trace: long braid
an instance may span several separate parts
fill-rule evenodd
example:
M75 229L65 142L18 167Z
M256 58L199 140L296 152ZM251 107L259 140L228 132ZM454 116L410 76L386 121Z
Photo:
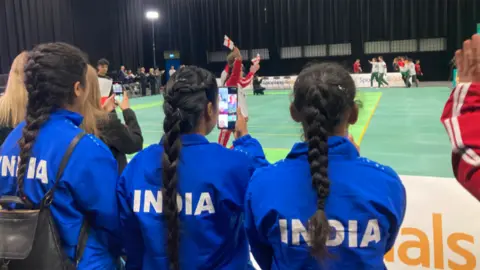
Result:
M314 256L321 257L327 254L327 250L325 244L329 237L330 229L327 218L325 214L325 201L329 194L330 183L328 177L328 133L326 129L327 123L326 119L327 115L325 104L326 100L317 89L310 89L307 95L307 100L311 100L312 104L308 104L304 109L305 124L306 128L305 133L306 140L308 143L308 160L310 165L310 169L312 181L312 187L317 191L317 210L310 220L309 227L310 239L315 240L311 242L311 251Z
M330 182L328 176L328 137L335 133L335 128L344 120L345 112L354 106L355 91L355 85L349 73L338 64L328 63L311 65L303 70L298 77L294 87L294 99L293 103L295 111L299 113L299 119L303 124L305 139L308 145L308 159L310 167L312 186L317 194L317 211L310 217L308 228L310 239L311 252L315 257L322 258L328 255L326 243L330 234L330 228L325 211L325 205L330 189Z
M194 132L196 126L206 107L209 102L216 105L218 90L215 78L211 73L203 69L192 66L188 66L177 71L168 82L165 93L163 107L165 116L163 125L164 131L163 143L164 151L162 155L162 186L163 213L166 224L166 247L169 260L169 268L172 270L180 270L180 264L179 252L180 248L180 221L179 208L177 202L178 183L179 177L178 170L178 166L181 159L181 152L182 146L181 139L181 135Z
M51 43L49 44L43 44L38 46L28 53L28 58L24 69L25 75L25 84L28 94L28 100L25 119L25 125L22 131L22 136L19 140L20 151L19 158L17 180L18 189L21 197L26 200L26 196L24 192L24 181L34 144L41 128L45 122L49 119L51 113L56 109L68 104L72 104L74 97L73 85L79 81L81 85L85 85L85 80L86 62L81 51L74 47L63 43Z
M163 140L164 151L162 156L163 176L163 187L162 191L163 199L163 212L165 216L167 227L167 254L170 261L170 269L175 270L180 269L179 260L180 231L179 230L180 225L177 201L176 199L178 178L177 173L177 167L180 157L180 153L182 145L180 138L180 128L181 116L179 112L174 110L170 102L165 101L163 106L165 114L164 127L165 134Z

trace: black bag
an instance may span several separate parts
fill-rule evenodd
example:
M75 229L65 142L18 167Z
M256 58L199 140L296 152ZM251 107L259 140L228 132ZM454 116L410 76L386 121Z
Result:
M62 241L59 236L57 229L49 208L53 200L54 193L60 181L60 179L72 153L81 138L87 134L81 131L71 142L63 157L56 176L56 180L53 187L47 192L42 200L38 209L28 209L33 208L31 203L26 197L6 196L0 197L0 205L8 205L12 203L26 206L26 209L6 210L0 210L0 270L65 270L76 269L79 262L83 254L88 236L88 225L85 219L82 226L76 251L76 257L74 262L67 257L62 248ZM23 187L19 186L20 194L23 194Z

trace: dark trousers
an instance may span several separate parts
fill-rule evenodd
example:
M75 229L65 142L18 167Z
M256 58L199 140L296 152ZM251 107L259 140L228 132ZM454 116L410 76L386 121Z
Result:
M377 76L379 76L378 72L373 72L371 75L371 87L373 87L374 80L378 82L380 87L379 77Z
M382 84L384 84L388 86L389 85L387 81L385 80L384 75L385 75L384 73L380 73L378 77L379 86L380 88Z
M253 93L255 95L264 95L264 91L265 89L264 87L260 87L258 88L254 88Z

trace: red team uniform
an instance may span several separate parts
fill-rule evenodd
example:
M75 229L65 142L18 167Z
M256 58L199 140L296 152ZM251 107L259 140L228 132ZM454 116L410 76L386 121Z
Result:
M417 76L418 77L419 75L423 75L423 73L422 73L420 64L415 64L415 68Z
M353 69L354 73L360 73L361 71L360 63L356 62L353 64Z
M246 98L246 94L242 89L246 87L251 83L255 73L249 72L246 77L242 77L242 61L238 60L235 60L230 78L225 82L225 86L234 87L238 87L238 103L241 111L244 117L248 117L248 113L245 100ZM231 130L222 129L219 134L218 143L224 146L227 146L229 140L232 132ZM229 69L228 63L224 70L228 75Z
M441 121L447 132L452 145L452 165L454 174L459 183L480 201L480 126L476 123L480 123L480 83L460 83L452 92L445 106L441 117Z

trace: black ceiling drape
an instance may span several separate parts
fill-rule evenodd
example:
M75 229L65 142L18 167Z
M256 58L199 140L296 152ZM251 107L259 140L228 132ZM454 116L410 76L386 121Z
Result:
M478 0L273 0L84 0L0 0L0 72L6 72L14 56L38 43L50 41L65 41L77 45L89 54L92 62L106 56L115 67L123 63L132 69L143 64L143 60L151 64L151 25L144 17L144 11L151 8L159 11L161 17L156 23L157 64L161 62L164 50L180 50L183 64L207 65L206 51L221 51L223 35L227 33L242 49L269 48L272 63L279 64L279 47L319 44L352 43L352 57L363 56L363 44L367 41L447 37L447 51L450 55L465 39L476 31L476 23L480 23L480 4Z
M133 69L143 64L143 34L142 30L143 6L141 1L123 0L44 0L40 1L32 0L0 0L0 73L7 73L14 57L23 50L27 50L40 43L56 41L61 41L76 45L88 54L90 61L94 64L100 58L104 57L110 60L113 69L121 65L127 65Z

